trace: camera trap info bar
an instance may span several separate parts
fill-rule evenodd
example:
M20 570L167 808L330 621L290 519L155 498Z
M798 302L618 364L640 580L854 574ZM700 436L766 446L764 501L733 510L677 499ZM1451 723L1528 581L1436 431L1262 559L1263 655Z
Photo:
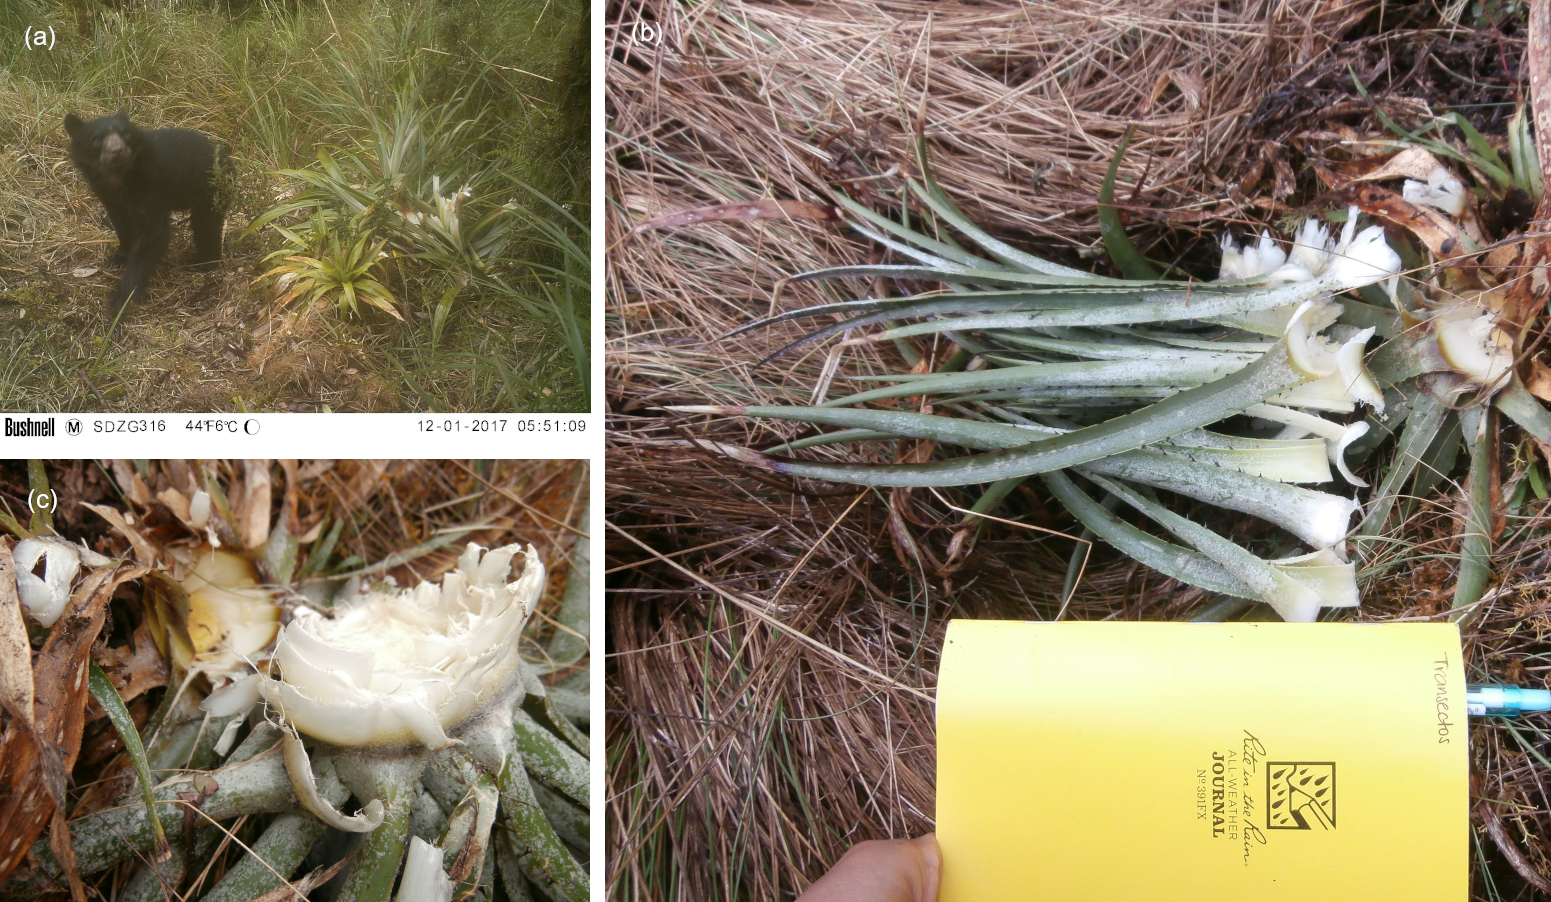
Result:
M1386 898L1422 902L1461 902L1468 897L1468 810L1466 690L1459 633L1454 623L1346 624L1078 622L1044 623L956 620L947 629L937 695L937 837L943 856L942 902L986 900L1204 902Z

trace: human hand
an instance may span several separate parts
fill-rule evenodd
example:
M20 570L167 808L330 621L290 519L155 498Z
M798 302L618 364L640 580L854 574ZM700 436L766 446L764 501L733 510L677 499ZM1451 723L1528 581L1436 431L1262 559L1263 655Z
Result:
M936 902L941 875L941 857L933 833L911 840L878 840L862 842L848 850L829 872L815 882L799 897L798 902Z

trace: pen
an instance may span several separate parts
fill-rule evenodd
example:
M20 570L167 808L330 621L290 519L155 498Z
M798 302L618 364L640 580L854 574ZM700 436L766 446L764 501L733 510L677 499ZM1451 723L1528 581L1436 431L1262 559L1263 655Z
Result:
M1468 716L1498 716L1513 717L1523 713L1531 713L1551 710L1551 691L1525 688L1504 684L1469 684L1466 688L1466 707Z

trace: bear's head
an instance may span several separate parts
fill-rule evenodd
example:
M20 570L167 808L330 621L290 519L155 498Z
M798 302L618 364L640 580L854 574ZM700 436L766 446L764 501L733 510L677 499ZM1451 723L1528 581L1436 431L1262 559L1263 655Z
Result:
M64 128L71 141L70 152L72 161L89 179L116 185L133 165L141 147L140 131L129 121L126 111L120 109L115 115L84 121L72 113L66 113Z

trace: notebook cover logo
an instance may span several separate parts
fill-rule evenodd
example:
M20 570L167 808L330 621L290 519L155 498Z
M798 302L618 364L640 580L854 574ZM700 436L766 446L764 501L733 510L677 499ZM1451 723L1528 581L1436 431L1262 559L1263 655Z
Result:
M1273 762L1267 762L1268 829L1277 830L1333 830L1336 824L1336 766L1334 762Z

